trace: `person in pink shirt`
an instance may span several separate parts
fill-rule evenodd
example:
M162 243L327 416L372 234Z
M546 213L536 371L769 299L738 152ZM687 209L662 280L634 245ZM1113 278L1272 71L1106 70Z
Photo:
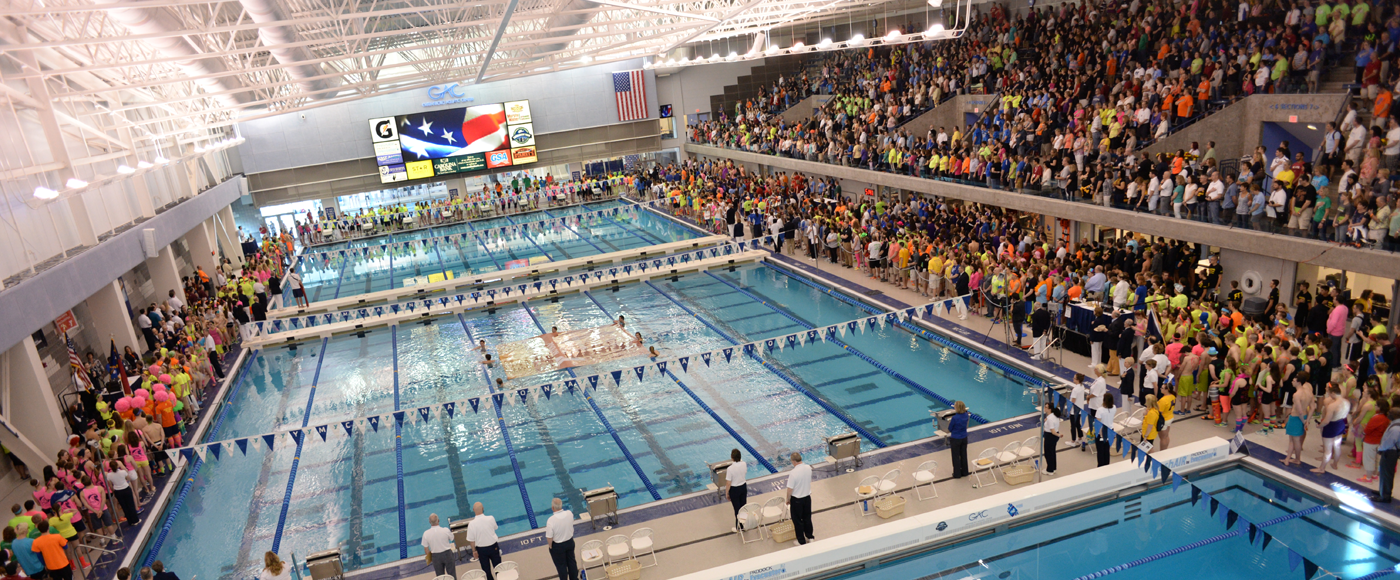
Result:
M1174 341L1165 347L1165 353L1171 363L1173 369L1180 366L1182 355L1182 351L1185 345L1180 341L1180 337L1176 336Z
M80 496L84 504L93 516L92 526L96 528L98 534L110 536L114 536L116 531L112 515L107 509L107 505L105 501L105 490L102 485L92 485L92 480L89 476L84 475L81 482L83 486Z
M1343 350L1343 337L1345 333L1349 311L1349 302L1339 299L1329 314L1326 329L1332 343L1331 352L1338 355L1328 357L1330 366L1335 369L1341 361Z
M36 480L31 479L30 483L35 489L33 495L38 505L42 510L46 510L50 509L50 499L53 493L50 489L47 482L41 484Z

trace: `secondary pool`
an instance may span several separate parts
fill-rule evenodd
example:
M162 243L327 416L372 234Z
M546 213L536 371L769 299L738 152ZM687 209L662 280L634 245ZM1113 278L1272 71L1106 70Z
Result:
M352 569L384 563L415 554L429 513L456 520L469 514L472 502L481 501L500 523L502 536L543 526L551 497L560 497L578 514L586 511L579 490L612 485L624 508L706 489L706 462L727 458L730 449L741 448L752 458L751 478L787 468L787 454L799 450L810 463L825 458L824 436L859 431L865 450L930 437L935 433L928 414L959 398L990 422L1034 411L1027 385L895 326L845 334L842 345L823 343L702 363L616 384L607 379L590 395L556 393L552 398L498 407L484 400L480 407L421 421L412 411L420 406L487 396L500 370L486 368L469 349L480 338L494 346L539 335L553 325L565 330L606 325L621 314L667 357L697 353L867 316L865 311L766 264L755 263L533 302L450 316L262 351L252 357L235 381L211 441L247 437L280 429L407 410L410 418L400 426L383 420L377 433L361 423L353 436L334 428L325 440L308 435L300 446L286 439L271 453L259 446L243 455L235 451L201 465L157 555L168 567L205 578L247 578L261 569L261 554L275 545L284 556L339 548ZM579 377L645 362L636 357L572 369ZM521 386L569 379L569 370L520 379Z
M1070 580L1162 553L1226 533L1225 524L1198 505L1192 505L1190 487L1183 485L1174 492L1170 486L1026 524L840 577L846 580L892 580L980 578ZM1137 579L1186 578L1197 580L1279 579L1303 577L1303 569L1290 566L1289 548L1341 578L1359 578L1400 562L1400 534L1334 509L1302 513L1325 503L1267 475L1242 467L1233 467L1188 478L1248 521L1258 523L1275 539L1267 548L1251 547L1245 534L1202 546L1104 576L1109 579ZM1243 531L1242 521L1233 529ZM1319 572L1316 577L1335 577Z
M477 234L481 230L576 215L629 205L618 200L543 210L316 247L314 252L331 252L348 248L362 248L465 233L472 234L466 241L456 238L436 244L392 248L367 256L352 255L322 259L307 257L298 266L310 302L360 295L405 286L408 281L434 275L459 277L520 267L534 261L559 261L696 238L704 234L648 211L639 211L636 217L592 215L581 218L578 225L551 225L541 231L527 231L513 236Z

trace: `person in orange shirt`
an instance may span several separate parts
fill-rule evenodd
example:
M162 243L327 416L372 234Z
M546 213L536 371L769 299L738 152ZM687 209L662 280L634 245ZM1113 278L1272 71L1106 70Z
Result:
M1192 116L1192 108L1194 104L1194 98L1188 93L1182 95L1176 102L1177 118L1178 121L1184 121Z
M1198 92L1196 100L1200 102L1204 102L1209 100L1210 89L1211 85L1208 78L1202 77L1202 80L1198 86Z
M47 573L47 580L73 580L73 570L64 549L69 542L57 533L50 533L50 526L48 521L40 520L37 525L40 536L32 542L31 550L42 555Z

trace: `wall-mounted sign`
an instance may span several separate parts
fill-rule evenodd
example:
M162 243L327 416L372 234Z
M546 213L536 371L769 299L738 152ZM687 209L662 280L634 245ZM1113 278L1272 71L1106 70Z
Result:
M429 107L453 104L473 102L474 98L466 95L459 83L452 83L445 85L433 86L428 89L427 94L430 101L423 103L423 107Z

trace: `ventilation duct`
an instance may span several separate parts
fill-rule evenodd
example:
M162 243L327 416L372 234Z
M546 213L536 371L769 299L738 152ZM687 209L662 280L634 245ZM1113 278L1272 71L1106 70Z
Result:
M222 104L233 106L241 105L253 101L253 96L237 75L231 75L225 62L219 57L204 53L183 36L171 35L145 39L141 41L168 58L181 58L175 64L208 93L232 92L215 96ZM158 35L183 30L183 26L172 13L161 7L125 7L108 10L111 17L135 35ZM129 4L128 0L95 0L98 5L125 3Z
M340 76L321 77L326 74L319 64L310 62L316 57L303 46L287 46L301 41L294 26L270 24L289 20L275 0L240 0L241 4L254 22L260 25L259 36L263 44L308 97L319 100L332 98L338 93L337 88L344 82Z

